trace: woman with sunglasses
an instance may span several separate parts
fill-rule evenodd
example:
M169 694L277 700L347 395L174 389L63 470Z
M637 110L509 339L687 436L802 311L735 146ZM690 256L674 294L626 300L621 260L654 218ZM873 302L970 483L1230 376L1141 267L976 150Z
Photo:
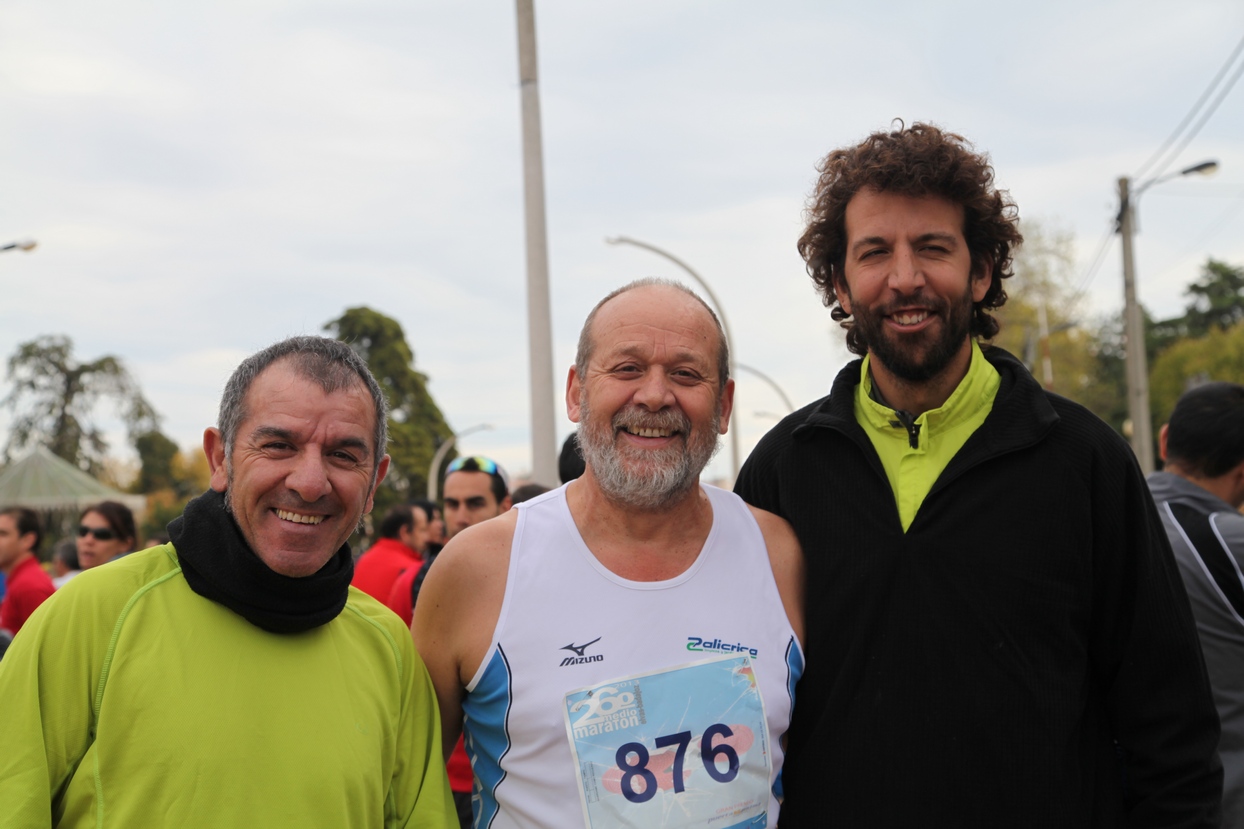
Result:
M76 543L80 566L83 571L98 566L135 549L137 541L137 534L133 515L129 508L115 501L105 501L85 509L80 517Z

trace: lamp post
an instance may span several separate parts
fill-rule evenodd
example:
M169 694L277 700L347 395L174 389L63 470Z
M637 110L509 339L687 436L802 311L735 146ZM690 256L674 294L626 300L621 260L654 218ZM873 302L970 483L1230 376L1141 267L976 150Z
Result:
M723 306L706 281L687 264L675 256L653 245L624 236L606 237L606 243L615 245L620 244L628 244L647 250L672 262L688 274L702 287L715 308L724 333L729 354L729 372L732 377L736 375L735 349ZM728 431L731 445L732 467L730 486L737 479L741 461L740 456L738 431L735 427L736 423L735 413L732 409L728 425Z
M489 424L479 424L463 430L456 434L451 434L438 448L431 462L427 478L427 500L436 502L438 495L438 487L439 471L445 457L455 444L457 439L478 431L493 430L493 426Z
M531 422L532 480L549 486L557 481L557 450L554 407L555 391L553 370L551 307L549 281L541 124L537 64L537 55L533 0L516 0L521 105L527 282L527 295Z
M1136 296L1133 239L1135 232L1135 206L1143 192L1155 185L1176 178L1193 174L1210 174L1218 169L1218 161L1208 160L1170 174L1150 179L1132 188L1130 177L1125 176L1118 179L1119 207L1117 230L1121 237L1124 290L1124 319L1126 346L1125 350L1128 409L1131 426L1131 444L1143 472L1147 475L1154 470L1153 441L1149 397L1147 361L1142 313Z
M764 381L776 392L788 409L788 413L793 413L795 408L790 399L784 391L775 380L760 370L744 364L736 363L735 368L742 371L746 371L750 373Z

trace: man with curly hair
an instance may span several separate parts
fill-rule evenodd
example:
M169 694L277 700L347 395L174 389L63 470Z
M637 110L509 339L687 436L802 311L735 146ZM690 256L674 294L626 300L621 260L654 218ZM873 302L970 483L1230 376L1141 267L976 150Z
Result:
M985 343L999 328L989 311L1004 305L1014 249L1022 242L1016 207L995 183L990 161L957 135L920 123L880 132L825 157L798 247L827 307L847 331L848 348L862 357L841 370L828 396L791 415L763 439L742 470L736 489L748 502L791 521L807 558L807 670L798 685L784 771L783 829L815 826L1217 827L1222 773L1215 754L1218 725L1187 596L1140 470L1124 441L1084 408L1043 390L1014 357Z

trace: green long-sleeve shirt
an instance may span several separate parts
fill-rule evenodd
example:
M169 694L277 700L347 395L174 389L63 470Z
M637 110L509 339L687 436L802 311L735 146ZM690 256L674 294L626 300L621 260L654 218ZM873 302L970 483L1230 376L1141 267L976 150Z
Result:
M226 608L194 593L185 582L174 549L167 544L85 572L45 603L16 638L0 665L0 814L6 827L186 827L318 827L379 829L456 826L441 755L437 704L427 673L398 617L352 587L346 608L331 622L300 634L264 632Z

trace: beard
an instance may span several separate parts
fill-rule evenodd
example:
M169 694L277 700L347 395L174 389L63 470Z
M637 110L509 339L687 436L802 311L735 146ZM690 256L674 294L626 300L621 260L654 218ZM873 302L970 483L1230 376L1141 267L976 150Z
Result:
M717 451L721 409L717 408L707 429L694 429L683 412L667 409L653 413L632 405L619 411L608 426L594 421L585 395L581 401L581 416L578 432L581 451L597 482L608 499L616 503L640 510L653 511L671 503L698 483L700 473ZM684 439L656 450L645 450L617 443L617 431L624 427L665 429L678 432Z
M912 298L900 297L886 306L854 309L855 324L871 356L897 377L909 383L923 383L938 375L950 364L969 336L973 311L973 299L969 289L955 305L943 299L918 295ZM941 317L940 333L922 332L917 342L916 335L911 335L908 342L901 342L885 328L884 318L892 308L909 308L914 306L921 307Z

